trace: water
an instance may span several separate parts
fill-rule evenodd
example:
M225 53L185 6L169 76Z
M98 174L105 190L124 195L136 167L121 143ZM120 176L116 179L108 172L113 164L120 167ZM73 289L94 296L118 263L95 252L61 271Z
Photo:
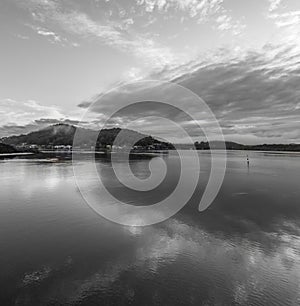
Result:
M84 202L74 181L71 161L56 163L46 163L42 160L18 159L0 161L1 176L0 213L0 305L300 305L300 162L298 154L279 154L248 152L251 166L247 169L245 152L229 152L225 181L217 198L207 210L201 213L197 211L198 201L209 173L209 154L200 151L201 163L200 182L195 194L187 205L171 219L159 224L142 228L120 226L100 217ZM115 180L109 162L98 160L98 168L107 185L115 195L135 205L146 204L156 196L152 192L141 197L134 193L130 194ZM156 191L157 200L174 188L174 182L178 174L176 167L170 167L171 174ZM138 160L131 163L133 171L140 177L148 176L148 160ZM169 155L165 161L171 166L177 163L176 156ZM81 165L85 170L91 161L83 158Z

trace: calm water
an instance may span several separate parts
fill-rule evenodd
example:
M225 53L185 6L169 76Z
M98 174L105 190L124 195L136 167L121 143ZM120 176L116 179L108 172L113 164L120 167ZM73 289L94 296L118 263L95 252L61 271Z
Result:
M71 161L50 164L39 160L13 159L0 161L0 247L0 305L300 305L300 156L296 154L279 154L248 152L250 159L250 169L246 164L246 152L229 152L226 176L221 191L212 205L202 213L197 212L198 201L209 173L209 155L202 151L200 179L199 185L191 201L174 217L157 225L141 228L119 226L100 217L89 208L82 198L74 181ZM151 200L163 197L176 186L178 157L170 155L166 160L171 174L154 193L135 194L127 192L124 187L116 182L109 162L98 160L98 168L107 186L115 195L135 205L146 204ZM140 177L148 176L148 160L132 161L131 168ZM80 161L85 170L91 161L87 159Z

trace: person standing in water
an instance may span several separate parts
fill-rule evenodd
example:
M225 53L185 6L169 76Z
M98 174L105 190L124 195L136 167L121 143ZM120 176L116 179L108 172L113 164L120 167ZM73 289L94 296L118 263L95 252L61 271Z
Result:
M247 154L247 165L249 168L249 156Z

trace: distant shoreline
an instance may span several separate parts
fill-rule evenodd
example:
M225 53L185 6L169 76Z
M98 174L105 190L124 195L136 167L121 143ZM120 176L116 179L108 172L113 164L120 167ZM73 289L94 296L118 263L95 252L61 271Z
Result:
M109 157L113 154L118 154L121 156L127 155L127 153L117 152L108 152L110 153L93 151L75 150L77 151L51 151L29 152L5 153L0 153L0 159L4 159L6 158L11 159L15 157L30 157L30 159L38 159L42 156L52 156L56 154L59 156L69 156L73 154L91 155L95 154L99 156L105 157ZM228 153L231 152L248 152L265 154L278 155L282 155L287 154L296 156L300 156L300 151L275 151L251 150L241 150L227 149ZM163 154L159 152L130 152L128 157L135 158L148 158L159 157L164 156L169 154ZM210 150L193 150L198 151L202 153L206 153L208 154L212 151L223 151L220 149L214 149ZM192 151L189 149L180 149L180 151ZM170 150L170 154L174 150ZM68 158L69 160L72 158Z
M18 152L14 153L0 153L0 157L6 157L6 156L10 157L19 156L34 155L36 153L30 152Z

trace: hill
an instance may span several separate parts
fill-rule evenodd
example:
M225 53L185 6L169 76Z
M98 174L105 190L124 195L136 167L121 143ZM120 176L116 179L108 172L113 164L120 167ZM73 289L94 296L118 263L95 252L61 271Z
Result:
M283 151L300 152L300 144L269 144L251 145L247 145L236 143L237 142L226 141L225 144L227 150L243 150L264 151ZM213 149L220 149L221 147L221 143L217 141L214 141L209 144L208 142L202 142L195 142L195 146L197 150L206 150L210 149L210 147Z
M67 145L72 145L74 136L77 129L79 129L79 138L78 145L82 147L88 147L95 146L93 139L97 138L97 147L103 147L107 145L112 145L116 137L121 130L120 128L104 129L99 132L94 130L81 128L66 124L56 124L40 130L24 135L5 137L1 139L2 142L9 145L20 146L25 145L34 145L48 147L46 146ZM122 138L119 144L124 145L131 143L131 140L137 138L141 139L136 145L147 146L155 144L160 144L164 146L168 146L168 144L160 141L151 136L142 134L128 129L122 129Z
M13 146L2 143L0 143L0 154L15 153L17 153L17 151Z

